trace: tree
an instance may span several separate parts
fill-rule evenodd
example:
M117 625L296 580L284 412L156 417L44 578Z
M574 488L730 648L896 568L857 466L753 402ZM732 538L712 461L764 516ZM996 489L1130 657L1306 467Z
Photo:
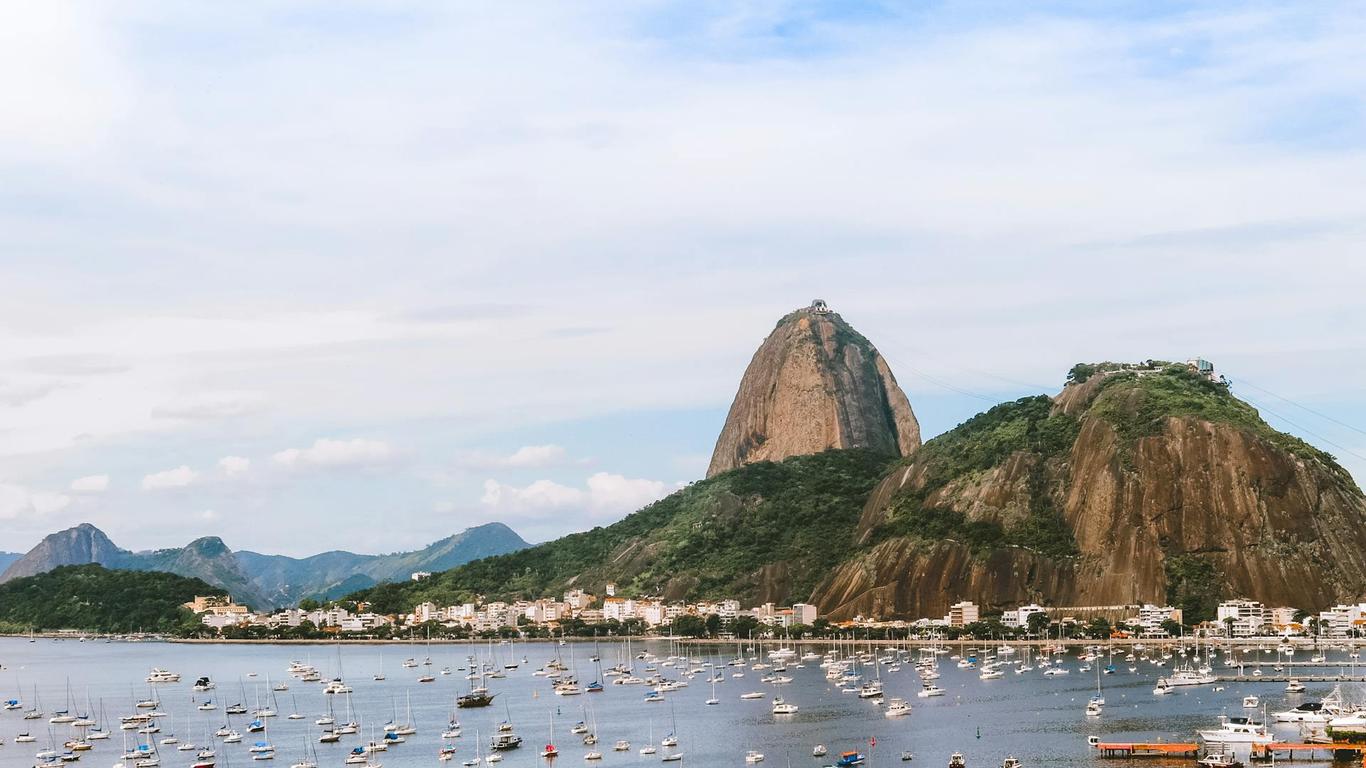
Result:
M315 611L320 609L321 605L319 601L313 598L305 598L299 602L298 606L300 610L307 612Z
M718 614L712 613L707 615L705 622L706 633L708 637L716 637L720 630L722 625L721 617Z
M1030 633L1036 635L1043 634L1048 628L1050 624L1050 620L1046 612L1037 612L1035 613L1030 613L1026 621L1026 625Z
M1160 626L1169 636L1178 636L1182 634L1183 628L1181 624L1173 619L1169 618L1162 621Z
M1088 623L1088 634L1094 638L1102 638L1109 637L1112 631L1112 626L1109 620L1104 617L1095 617Z
M689 614L684 614L675 618L671 624L672 634L691 637L700 637L707 633L706 626L704 620L697 616Z

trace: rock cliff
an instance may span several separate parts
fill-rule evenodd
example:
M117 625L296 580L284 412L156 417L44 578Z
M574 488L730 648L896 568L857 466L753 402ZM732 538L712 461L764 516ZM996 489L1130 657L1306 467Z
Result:
M708 477L757 461L779 461L791 456L813 454L829 449L864 448L892 455L906 456L920 446L920 428L908 401L883 358L866 338L818 301L810 307L791 313L782 319L757 350L745 372L717 442L707 473Z
M1219 599L1237 596L1313 610L1366 593L1366 501L1350 476L1327 455L1266 425L1250 406L1178 365L1151 370L1106 372L1067 387L1057 398L1030 398L998 407L933 440L889 473L871 494L850 544L862 549L816 588L812 601L836 619L856 615L942 616L950 603L964 598L995 608L1036 599L1058 605L1110 605L1173 601L1187 610L1187 620L1205 618Z

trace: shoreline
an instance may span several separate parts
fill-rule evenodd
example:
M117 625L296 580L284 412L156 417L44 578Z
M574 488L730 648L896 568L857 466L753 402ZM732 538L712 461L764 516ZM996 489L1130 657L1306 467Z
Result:
M732 638L690 638L659 636L633 636L494 639L458 638L405 639L349 638L192 638L110 635L74 632L34 633L32 639L58 640L82 642L112 641L132 643L160 642L190 645L470 645L502 644L506 640L514 645L536 643L592 644L633 642L655 643L672 642L692 646L731 645L738 643L749 645L772 645L796 647L828 646L923 648L927 647L962 648L998 647L1035 648L1104 646L1117 648L1150 647L1177 647L1195 644L1247 648L1290 646L1298 650L1311 650L1319 647L1356 646L1352 640L1268 637L1264 638L1189 638L1025 639L968 639L948 640L916 639L818 638L749 640ZM29 634L3 634L0 638L28 640Z

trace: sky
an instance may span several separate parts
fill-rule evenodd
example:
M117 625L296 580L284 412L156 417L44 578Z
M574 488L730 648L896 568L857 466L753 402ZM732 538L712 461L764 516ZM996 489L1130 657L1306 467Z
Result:
M88 520L130 549L176 546L213 534L234 548L297 555L338 548L377 553L415 548L474 524L503 520L532 541L608 523L702 475L745 363L780 315L821 296L881 349L931 436L1002 400L1057 391L1075 361L1210 358L1274 426L1302 435L1366 479L1366 66L1366 11L1357 3L643 2L633 3L23 3L0 9L0 551L25 551L47 533Z

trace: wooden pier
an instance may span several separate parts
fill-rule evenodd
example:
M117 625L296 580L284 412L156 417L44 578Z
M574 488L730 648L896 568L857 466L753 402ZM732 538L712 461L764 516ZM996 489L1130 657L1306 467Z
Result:
M1334 759L1347 759L1360 758L1366 750L1366 743L1350 742L1308 743L1282 742L1274 742L1267 744L1253 744L1250 753L1250 759L1267 761L1275 759L1279 756L1283 759L1293 759L1297 756L1302 756L1308 759L1315 759L1317 753L1323 753L1323 757Z
M1198 743L1133 742L1100 742L1094 746L1102 758L1159 758L1184 757L1197 758L1201 747Z

